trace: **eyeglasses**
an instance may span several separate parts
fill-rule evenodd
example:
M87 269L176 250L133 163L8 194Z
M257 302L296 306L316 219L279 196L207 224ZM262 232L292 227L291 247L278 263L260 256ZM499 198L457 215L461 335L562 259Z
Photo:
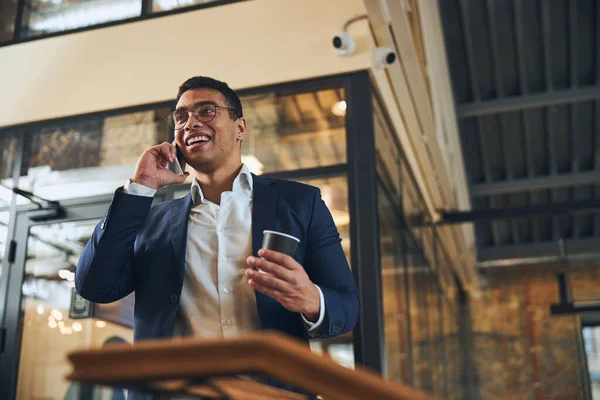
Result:
M211 104L203 104L194 108L192 112L193 116L198 120L204 123L210 122L216 117L218 109L228 110L235 118L232 119L236 120L239 116L236 110L232 108L224 107ZM189 116L189 112L184 110L175 110L169 114L165 121L172 129L182 129L187 123Z

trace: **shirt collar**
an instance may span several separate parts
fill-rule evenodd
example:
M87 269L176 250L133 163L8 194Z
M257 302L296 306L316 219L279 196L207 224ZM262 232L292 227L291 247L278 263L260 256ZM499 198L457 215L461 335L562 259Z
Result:
M238 192L242 191L247 194L252 193L253 187L253 180L251 172L246 164L242 164L242 167L239 173L235 179L233 183L232 190L234 192ZM205 202L205 198L204 196L199 182L194 177L191 187L191 192L192 200L193 204L197 205Z

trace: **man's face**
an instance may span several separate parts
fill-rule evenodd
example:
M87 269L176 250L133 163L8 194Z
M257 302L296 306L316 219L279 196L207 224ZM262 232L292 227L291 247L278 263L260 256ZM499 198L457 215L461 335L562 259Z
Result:
M240 142L246 134L246 122L244 118L238 118L234 121L230 118L228 110L217 108L216 114L212 120L208 122L199 121L190 113L184 128L175 131L175 139L182 152L185 159L196 171L207 173L212 172L229 162L239 162L241 159ZM220 92L208 89L187 90L180 98L175 109L180 109L188 112L194 110L198 105L207 104L223 107L228 107L224 97Z

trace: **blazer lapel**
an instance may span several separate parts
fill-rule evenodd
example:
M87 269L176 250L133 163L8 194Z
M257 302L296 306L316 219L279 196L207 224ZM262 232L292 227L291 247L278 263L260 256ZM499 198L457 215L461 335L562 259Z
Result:
M257 177L253 175L253 193L252 216L252 254L257 256L258 252L262 245L263 231L273 228L276 207L279 189L275 187L273 179ZM265 308L269 300L268 296L256 290L255 291L256 300L258 313L263 327L273 326L269 321L269 314Z
M264 178L253 175L253 193L252 216L252 254L256 256L262 244L263 232L265 230L273 229L274 225L274 220L277 201L279 190L274 184L275 180L268 178Z
M188 222L189 213L192 205L191 191L185 197L173 200L170 206L170 216L169 221L170 225L170 236L175 258L174 264L177 269L179 279L182 284L183 282L187 238Z

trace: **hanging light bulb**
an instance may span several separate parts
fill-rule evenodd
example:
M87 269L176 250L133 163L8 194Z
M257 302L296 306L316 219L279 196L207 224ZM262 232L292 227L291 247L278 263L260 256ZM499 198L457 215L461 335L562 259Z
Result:
M36 310L39 315L42 315L43 314L45 310L43 305L41 304L37 306Z
M344 101L341 101L334 103L331 108L332 113L337 116L344 116L346 113L347 107L347 103Z

